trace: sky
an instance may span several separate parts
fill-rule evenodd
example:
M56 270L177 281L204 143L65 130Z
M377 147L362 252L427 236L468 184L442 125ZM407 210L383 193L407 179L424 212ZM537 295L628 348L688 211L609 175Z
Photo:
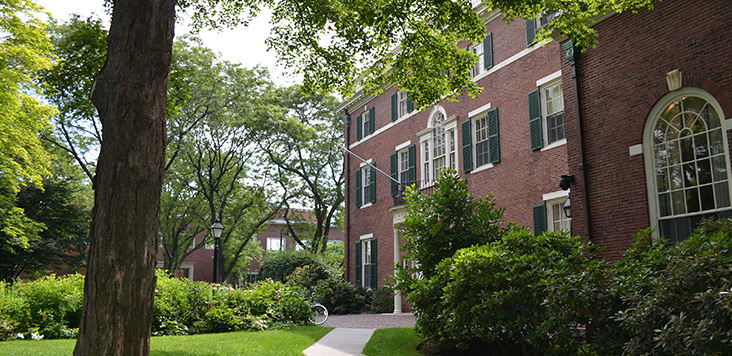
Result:
M239 27L232 30L226 30L221 32L213 31L202 31L198 36L202 38L205 46L220 54L222 59L241 64L245 67L250 68L258 64L269 68L272 79L279 85L291 85L297 81L284 73L286 72L281 65L276 65L276 53L268 52L264 41L270 32L269 17L269 11L259 16L246 27ZM78 14L85 18L93 14L103 19L107 25L110 17L104 13L103 4L105 0L35 0L38 4L42 6L58 20L66 20L74 13ZM177 23L175 37L190 33L188 27L184 24Z

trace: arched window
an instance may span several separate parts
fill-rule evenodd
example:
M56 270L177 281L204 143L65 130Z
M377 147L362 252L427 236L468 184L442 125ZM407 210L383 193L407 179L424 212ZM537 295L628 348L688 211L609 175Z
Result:
M422 170L423 180L427 182L433 181L438 177L441 170L447 168L457 169L456 160L456 148L455 123L454 119L450 120L450 125L446 125L447 121L443 110L435 110L430 120L430 129L422 141L422 159L423 165Z
M661 235L665 236L672 242L679 242L688 236L700 220L709 217L725 217L730 215L729 155L723 123L724 117L720 107L714 98L706 92L692 88L685 88L668 94L657 103L648 120L644 141L650 207L652 223L657 223Z

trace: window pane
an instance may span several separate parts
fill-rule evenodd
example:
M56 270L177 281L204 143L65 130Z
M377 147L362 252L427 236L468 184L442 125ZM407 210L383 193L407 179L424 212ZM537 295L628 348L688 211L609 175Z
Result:
M682 187L682 183L683 181L681 171L681 166L672 166L674 167L670 167L670 171L671 175L670 177L671 189L674 190L681 189Z
M724 147L723 145L721 129L716 129L709 132L709 139L710 151L712 155L724 154Z
M680 140L681 148L681 156L683 162L688 162L694 159L694 152L693 141L690 136L686 136ZM689 132L685 130L682 132L682 136L686 135Z
M721 181L727 179L727 175L725 158L726 157L723 155L712 157L713 177L715 182Z
M656 171L657 186L657 191L660 192L664 192L668 190L669 189L668 178L668 171L665 167Z
M716 201L716 208L730 207L730 200L729 187L727 182L718 183L714 184L715 195Z
M687 211L688 213L692 213L700 211L699 197L699 193L697 189L694 188L686 190L686 201Z
M704 158L709 156L709 150L707 142L707 135L705 134L694 135L694 146L697 159Z
M705 159L697 162L697 175L699 184L707 184L712 182L711 171L711 163L709 159Z
M659 202L660 216L663 216L661 217L672 215L671 209L670 194L670 193L659 194Z
M700 197L701 201L701 206L702 210L711 210L715 209L714 189L712 185L706 185L708 186L703 186L699 188Z
M684 182L684 186L687 187L692 187L697 185L698 183L696 175L696 171L695 166L692 162L688 164L684 164L683 166Z
M683 191L676 191L672 192L672 200L673 214L675 215L684 214L686 213L686 209L685 196Z

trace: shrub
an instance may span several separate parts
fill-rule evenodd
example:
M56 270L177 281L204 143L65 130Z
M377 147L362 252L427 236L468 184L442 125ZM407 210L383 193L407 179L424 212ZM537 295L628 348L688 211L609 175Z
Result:
M50 275L34 281L17 281L11 286L2 287L3 295L0 302L0 315L3 316L6 327L12 328L14 333L26 334L34 330L48 339L58 338L75 337L80 321L83 304L83 291L84 277L80 275L69 275L61 277Z
M482 246L463 249L437 266L436 275L418 286L408 297L417 311L417 330L426 337L437 342L444 348L455 346L464 350L493 344L510 353L557 355L575 354L584 345L577 339L576 326L585 324L591 319L587 308L596 298L602 276L603 266L590 251L592 246L581 242L580 237L572 237L565 233L547 233L536 237L525 229L515 229L499 240Z
M328 310L330 314L338 315L339 314L358 314L366 311L367 304L367 300L370 300L370 292L362 287L353 285L341 278L334 278L321 281L318 283L315 296L316 300L325 306Z
M628 298L631 306L615 315L630 336L623 348L626 355L724 355L732 353L732 241L728 222L705 224L686 240L669 249L668 256L658 273L651 274L648 288L637 288L629 291Z
M310 298L304 294L300 288L288 286L281 282L269 280L256 282L250 289L239 291L242 295L244 302L241 310L256 318L249 320L266 320L266 324L277 326L284 326L300 324L309 322L310 312Z
M290 285L297 286L307 291L313 289L319 281L330 278L330 274L327 267L319 264L317 265L308 265L296 268L287 278L287 284Z
M318 265L320 264L315 256L305 251L281 251L268 254L263 262L262 262L258 276L259 280L271 279L276 281L285 282L286 279L296 268L308 265Z
M371 303L370 313L392 313L394 310L394 292L392 288L388 286L383 286L374 290L373 293Z
M193 326L195 321L203 319L207 313L213 307L212 290L210 284L202 282L193 282L187 279L179 278L172 278L162 270L156 270L157 277L156 292L153 308L154 317L152 331L154 335L184 335L188 333L187 328Z

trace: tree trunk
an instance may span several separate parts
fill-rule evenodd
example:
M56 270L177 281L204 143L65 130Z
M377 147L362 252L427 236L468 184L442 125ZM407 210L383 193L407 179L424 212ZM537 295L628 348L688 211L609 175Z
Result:
M159 207L165 160L165 108L174 30L175 0L115 0L108 40L108 54L104 68L96 77L91 96L100 116L103 127L103 139L94 183L95 195L82 318L74 355L149 355L155 281L156 248L159 225Z

